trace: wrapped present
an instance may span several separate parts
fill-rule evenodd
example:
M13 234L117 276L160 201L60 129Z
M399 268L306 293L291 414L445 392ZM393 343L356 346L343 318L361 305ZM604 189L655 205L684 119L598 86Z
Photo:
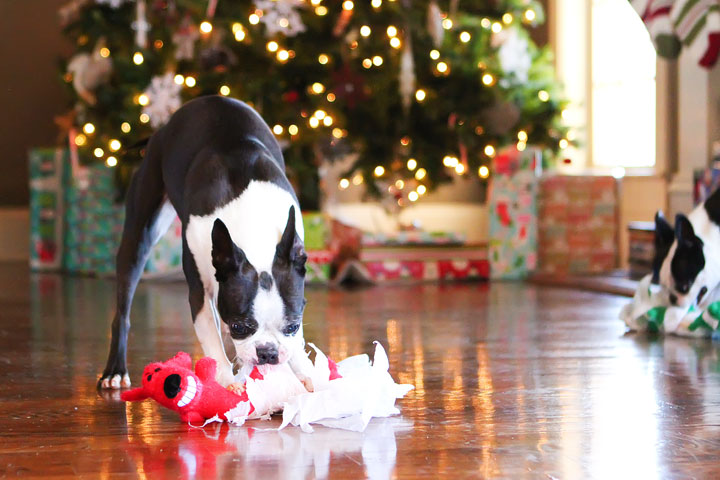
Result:
M305 249L309 251L316 250L324 250L328 248L330 230L325 215L319 212L303 212L304 240Z
M485 280L489 278L489 264L487 256L487 248L482 245L468 246L428 247L413 247L409 246L401 247L391 245L384 247L363 248L360 259L372 282L382 282L406 280L417 281Z
M499 152L493 160L492 168L493 174L488 199L488 205L490 221L489 232L489 257L491 278L500 279L519 279L525 277L536 268L537 258L537 205L538 175L540 167L540 153L532 148L521 152L513 147Z
M62 247L63 197L61 188L63 164L67 163L67 151L63 149L34 149L29 152L30 212L30 265L33 270L60 270L62 263Z
M567 176L555 175L541 178L539 196L539 244L538 249L539 269L545 273L568 274L602 273L611 271L617 268L617 214L618 205L617 188L617 180L609 176Z

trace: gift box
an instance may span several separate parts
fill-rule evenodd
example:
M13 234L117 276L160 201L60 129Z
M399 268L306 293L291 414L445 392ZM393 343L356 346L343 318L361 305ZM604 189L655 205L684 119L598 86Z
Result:
M540 180L539 199L539 246L538 251L539 269L545 273L566 274L607 273L617 268L618 242L617 222L618 208L617 179L607 176L564 176L557 175L544 177Z
M30 228L30 265L32 269L38 271L59 270L62 265L63 197L61 187L63 166L67 161L67 151L60 149L34 149L29 154L29 180L30 202L29 216Z
M540 166L540 155L537 150L528 149L521 152L513 147L500 151L493 160L492 167L493 176L488 197L489 223L489 252L490 276L494 279L519 279L525 277L537 267L537 196Z
M372 281L379 283L391 281L407 280L416 281L473 280L485 280L489 279L490 267L487 256L487 248L481 245L475 246L425 247L398 247L394 246L363 248L360 258Z

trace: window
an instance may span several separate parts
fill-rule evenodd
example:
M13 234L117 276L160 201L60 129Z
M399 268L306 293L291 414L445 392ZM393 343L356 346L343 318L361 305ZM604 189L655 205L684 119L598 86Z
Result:
M580 148L567 150L567 157L571 159L573 168L596 167L608 168L627 167L651 167L655 165L656 151L655 133L656 129L656 54L645 25L627 0L555 0L552 12L555 16L553 35L558 62L558 75L566 87L566 92L572 104L565 117L573 128L572 134L580 141Z

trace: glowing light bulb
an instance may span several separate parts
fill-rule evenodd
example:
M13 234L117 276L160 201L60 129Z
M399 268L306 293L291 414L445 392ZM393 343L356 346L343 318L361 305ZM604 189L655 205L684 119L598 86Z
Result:
M121 143L119 140L115 139L111 139L109 143L109 148L113 153L121 148Z
M118 162L116 157L112 156L109 156L106 160L106 165L109 167L114 167L116 166Z
M436 67L437 69L440 73L444 73L447 72L448 68L448 65L444 62L439 62Z
M403 189L405 185L404 181L400 179L395 182L395 184L396 188L401 189Z
M397 35L397 31L398 32L396 27L391 25L392 26L388 26L386 31L389 38L390 37L394 37Z
M491 74L487 73L482 76L482 81L484 85L489 86L493 85L495 83L495 79Z
M74 141L77 146L82 146L86 144L87 138L84 134L78 134L77 136L76 134Z
M150 120L150 118L148 114L144 113L142 113L139 118L142 123L148 123Z
M444 18L442 22L442 27L447 30L449 30L452 28L453 24L452 20L448 18Z
M464 164L460 163L459 163L455 166L455 170L458 175L460 175L464 174L465 170L465 168Z
M550 97L550 96L548 92L544 90L540 90L538 93L538 97L542 102L546 102L549 101Z
M365 25L364 25L360 28L360 32L361 36L366 37L368 37L371 33L371 29L369 26Z
M323 124L328 127L332 125L334 120L333 117L329 115L324 118L323 119Z
M208 34L212 31L213 27L211 23L207 21L203 21L200 25L200 31L205 34Z
M385 171L384 167L380 166L376 166L374 170L374 175L377 177L381 177L383 174L384 176Z
M312 128L316 128L319 126L319 122L318 118L314 117L311 117L309 120L309 124L311 127Z
M497 22L495 22L492 24L491 31L495 33L499 33L502 29L503 28L501 23Z
M466 43L470 41L471 37L470 33L466 31L464 31L460 34L459 38L461 42Z
M278 124L275 124L273 128L273 133L277 135L281 135L282 134L284 130L282 126Z
M144 58L141 52L135 52L133 56L133 61L136 65L140 65L144 62Z
M234 34L235 40L239 42L243 41L246 37L246 34L243 28L241 28L234 32Z
M536 17L536 14L534 10L530 9L529 9L524 12L524 16L527 21L530 22L534 21Z
M377 56L377 55L373 57L372 61L375 66L381 66L383 63L383 59L381 56Z
M191 76L187 76L185 79L185 83L187 87L194 87L196 84L196 80L195 78Z
M321 16L322 16L326 15L328 11L326 7L321 5L317 7L316 7L315 11L316 15Z
M179 74L178 74L174 76L174 83L178 85L182 85L184 83L185 79L183 75Z
M103 149L98 147L99 148L95 148L93 152L96 157L99 158L103 157L104 156L104 152Z
M291 135L297 135L299 130L297 126L293 124L291 124L288 128L288 133Z
M331 92L332 93L328 93L326 97L328 101L329 102L331 103L335 101L336 100L336 96L335 94Z
M376 9L380 8L380 7L382 4L382 0L372 0L371 2L371 6Z
M316 82L312 84L311 88L312 92L316 94L322 94L325 88L324 85L318 82Z
M339 128L334 128L332 131L332 135L333 137L338 139L342 138L343 134L342 130Z
M423 185L419 185L416 190L421 195L425 194L427 190L427 188Z
M107 47L103 47L100 49L100 53L101 57L106 58L110 56L110 51Z
M320 120L321 120L326 117L326 112L323 110L320 109L316 111L315 112L313 116Z
M439 59L440 55L440 53L439 51L434 49L435 50L431 50L430 54L430 58L434 60L435 60Z
M559 147L562 149L566 149L569 145L569 144L568 140L563 138L559 142Z
M399 38L397 37L392 37L389 42L392 48L398 49L401 45L401 42Z
M329 58L328 55L324 54L320 54L318 57L318 62L323 65L327 64L329 62Z
M420 102L424 101L426 97L426 93L424 90L420 89L418 89L415 94L416 100Z
M271 52L275 52L277 51L279 47L278 43L274 41L269 41L266 46L267 50Z
M524 130L520 130L517 135L519 141L526 142L528 139L527 131L526 133Z
M415 176L415 177L417 180L421 180L426 177L427 172L426 171L424 168L420 168L416 171Z
M408 170L415 170L415 169L417 166L417 161L414 159L412 158L407 161L407 166Z
M350 0L347 0L342 3L343 9L348 11L353 9L354 7L354 3Z
M414 202L418 200L419 196L419 194L415 191L413 191L408 194L408 199L412 202Z
M131 131L131 127L130 123L126 122L123 122L121 125L121 129L123 133L128 133Z
M287 50L281 49L283 50L278 51L277 55L277 59L282 62L284 62L288 60L290 55L289 56L289 52Z
M490 19L488 18L483 18L481 21L481 26L484 28L490 28L492 23Z
M226 85L222 85L219 90L219 92L221 95L226 96L230 94L230 88Z
M350 181L346 178L344 178L340 180L339 184L339 188L343 190L347 189L349 187L350 183Z
M483 165L484 166L479 167L478 174L480 178L487 178L489 175L489 169L487 166Z
M138 102L141 106L145 106L149 104L149 97L145 94L141 94L138 98Z
M519 141L517 144L517 150L523 152L526 148L527 143L523 141Z
M89 135L94 133L95 131L95 126L91 123L86 123L83 127L83 131L87 134Z
M363 176L360 174L356 174L353 178L352 181L355 186L362 184L364 180Z
M505 13L502 17L502 19L503 23L508 24L512 23L513 19L513 18L512 14L508 13Z
M495 155L495 148L491 145L486 145L484 149L484 152L487 156L491 157Z
M372 60L368 58L367 58L363 60L362 64L364 68L368 69L372 67Z
M254 13L249 16L249 23L256 25L259 23L260 19L260 17L256 14Z

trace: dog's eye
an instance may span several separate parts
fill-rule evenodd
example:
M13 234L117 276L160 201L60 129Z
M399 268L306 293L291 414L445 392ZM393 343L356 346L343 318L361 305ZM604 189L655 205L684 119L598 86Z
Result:
M241 338L249 336L253 333L252 329L243 323L235 322L230 324L230 328L231 334L234 338Z
M299 323L294 323L296 324L290 324L286 326L283 330L283 334L287 336L291 336L295 334L296 334L299 329L300 325Z

